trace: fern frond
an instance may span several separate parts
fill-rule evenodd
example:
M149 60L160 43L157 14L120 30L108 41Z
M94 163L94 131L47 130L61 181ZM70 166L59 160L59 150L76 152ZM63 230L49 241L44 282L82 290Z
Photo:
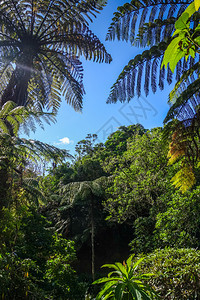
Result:
M163 41L170 36L169 31L169 26L172 34L173 28L174 30L174 25L177 19L173 17L169 19L160 20L162 19L158 19L148 22L150 23L145 23L143 27L139 29L139 31L133 43L134 46L138 47L142 47L158 45L161 41ZM167 33L166 35L166 31L167 29Z
M200 151L200 136L199 132L200 124L200 111L198 110L195 115L195 116L190 119L186 125L183 121L174 120L167 124L164 130L166 139L166 136L171 136L171 143L170 143L168 156L169 160L169 164L179 163L179 170L176 174L172 179L174 185L184 192L192 187L196 182L195 178L194 169L199 167Z
M51 122L55 122L55 115L51 113L47 113L40 111L31 111L26 108L22 106L18 106L17 108L15 103L11 101L9 101L5 103L0 111L0 131L3 133L10 134L11 129L15 136L16 135L17 135L20 127L22 127L24 131L28 134L30 130L35 131L36 127L35 123L36 124L38 124L42 129L43 127L43 121L47 122L48 124Z
M187 140L183 139L182 133L181 135L180 133L180 129L178 132L178 130L174 132L172 136L172 141L169 146L169 150L168 155L169 160L168 163L171 164L175 163L176 161L185 155L186 155L187 144Z
M43 203L47 203L47 200L45 196L42 192L42 191L39 187L39 183L37 179L33 178L23 178L23 182L22 185L24 189L29 195L29 199L30 199L37 205L35 206L39 206L40 203L45 204Z
M150 82L149 78L151 78L151 86L154 93L156 90L156 74L159 68L159 75L163 82L165 74L160 68L161 61L164 51L167 47L167 43L163 42L157 46L153 46L150 50L145 50L141 55L137 55L134 59L130 60L127 66L123 70L119 76L115 84L112 86L110 94L108 98L107 103L114 103L118 100L122 102L130 100L135 94L136 89L136 95L140 97L141 91L142 75L143 65L145 68L145 92L146 96L148 95Z
M171 180L173 184L177 188L183 193L184 193L190 189L196 182L195 176L193 171L191 167L192 166L186 165L182 167Z
M179 118L179 117L182 113L183 110L186 110L187 113L187 107L189 111L190 108L191 110L191 106L187 103L189 99L193 99L193 94L194 96L197 92L198 93L200 86L200 79L198 79L188 85L186 89L181 93L175 101L175 103L171 106L165 119L164 122L165 123L174 118L175 117ZM183 120L187 119L185 118L185 116ZM185 105L188 104L188 107ZM190 112L189 115L191 115Z
M138 28L138 32L142 32L142 29L145 23L153 23L156 19L161 21L166 18L167 19L180 16L185 7L193 1L182 0L184 1L163 0L159 1L160 0L151 1L153 0L143 0L137 1L133 0L127 3L122 6L118 7L118 11L114 15L106 37L107 40L113 40L117 37L118 40L128 40L132 43L134 42L136 33L136 29ZM164 31L165 30L169 32L165 36L169 35L171 28L166 23ZM160 42L163 40L159 35L159 30L157 33L157 41ZM128 27L129 31L127 32L124 31L124 27L127 26L127 20L128 22ZM142 42L142 35L140 42L144 47L145 42ZM146 39L146 36L143 38Z
M170 92L169 97L169 103L174 103L178 96L176 95L180 95L180 94L185 86L185 84L187 85L189 81L189 79L192 75L194 72L198 71L200 67L200 63L198 62L197 62L189 69L184 71L179 79L176 83L172 91ZM183 63L184 65L184 62Z

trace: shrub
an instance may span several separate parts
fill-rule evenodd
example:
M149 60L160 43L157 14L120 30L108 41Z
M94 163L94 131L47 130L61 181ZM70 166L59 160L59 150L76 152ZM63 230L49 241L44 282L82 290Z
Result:
M196 299L200 299L200 251L195 249L184 248L180 249L166 248L161 250L157 249L152 253L146 256L142 263L137 270L138 274L141 274L150 272L155 274L155 276L149 279L149 284L158 292L162 299L174 299L178 300L189 299L193 300Z

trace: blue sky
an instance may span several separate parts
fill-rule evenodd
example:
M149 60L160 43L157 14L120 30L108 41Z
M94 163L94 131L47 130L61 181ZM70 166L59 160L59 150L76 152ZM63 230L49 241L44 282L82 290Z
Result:
M150 93L146 99L144 92L141 98L135 98L129 103L106 104L106 100L109 94L110 89L125 65L136 55L143 50L131 46L129 43L116 41L114 42L106 42L105 37L114 12L119 5L123 5L127 1L121 0L108 0L108 4L104 10L99 14L90 27L104 44L107 50L112 56L113 60L111 64L97 63L82 60L84 69L84 84L86 93L83 100L83 109L82 113L77 113L63 100L57 118L57 123L45 126L45 130L38 128L35 134L31 134L31 138L39 140L46 143L53 144L61 148L69 149L72 154L74 153L74 147L78 141L85 138L88 133L97 133L99 137L99 142L105 142L107 136L112 132L116 130L119 126L140 123L146 128L151 128L162 125L163 120L169 108L167 102L169 90L173 87L166 86L165 91L158 91L156 94Z

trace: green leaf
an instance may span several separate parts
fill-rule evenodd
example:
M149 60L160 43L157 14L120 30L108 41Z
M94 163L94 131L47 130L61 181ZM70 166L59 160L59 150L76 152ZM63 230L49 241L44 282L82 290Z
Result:
M139 259L134 263L135 264L131 267L134 269L136 269L140 263L144 260L144 257L143 257Z
M115 287L113 285L115 284L112 282L105 284L103 288L98 294L96 298L96 300L102 299L106 299L108 298L108 296L112 295L113 291ZM102 297L103 295L103 298ZM107 298L106 297L107 295Z
M104 265L100 267L102 268L113 268L117 270L118 270L118 269L115 264L104 264Z
M137 299L135 300L142 299L140 298L142 297L138 298L138 291L137 291L132 283L128 283L128 289L130 293L133 297L133 299Z
M200 0L194 0L195 11L196 10L197 12L200 6Z
M152 300L152 297L150 296L145 292L141 290L140 292L142 296L142 299L145 300Z
M105 283L110 281L114 281L112 282L117 281L120 279L117 277L116 278L112 277L109 278L107 277L103 278L97 280L92 283L92 284L96 284Z
M173 73L178 62L186 55L183 54L185 54L181 49L177 49L173 56L172 57L171 61L169 62L169 66L172 72Z
M133 258L135 255L134 254L132 255L127 259L126 263L129 268L131 267L132 262Z
M173 39L167 48L164 54L163 63L162 61L161 70L164 65L166 69L167 68L167 64L170 63L171 67L171 69L174 69L175 67L173 63L175 54L180 51L182 50L179 50L179 43L182 39L179 37L177 37Z
M119 283L121 284L118 284L115 290L115 296L116 300L121 300L122 298L123 292L125 288L125 285L123 283Z
M175 24L175 28L181 30L185 29L189 29L189 23L187 23L187 22L189 18L189 13L185 12L178 18L178 19Z
M200 36L198 36L198 37L193 40L199 45L200 48Z
M128 274L126 269L121 263L117 262L115 264L118 268L120 272L128 278Z
M196 11L194 2L192 2L186 9L184 12L184 13L188 13L190 18L195 12Z

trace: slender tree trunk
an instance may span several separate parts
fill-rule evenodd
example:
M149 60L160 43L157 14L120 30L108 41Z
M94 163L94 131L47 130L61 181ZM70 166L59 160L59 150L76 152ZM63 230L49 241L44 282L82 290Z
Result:
M3 207L6 207L8 204L8 192L9 188L8 177L8 169L7 167L2 165L0 168L0 216L1 218L2 214ZM7 158L6 160L5 158L3 164L8 163Z
M91 262L92 272L92 278L94 282L95 278L95 257L94 240L95 235L94 231L95 229L94 218L94 200L92 195L91 197L91 242L92 258Z

